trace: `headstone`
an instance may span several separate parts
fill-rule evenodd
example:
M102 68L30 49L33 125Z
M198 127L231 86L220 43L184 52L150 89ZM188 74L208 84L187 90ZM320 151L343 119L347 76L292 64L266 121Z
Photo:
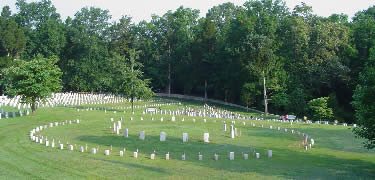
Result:
M183 138L182 137L183 141L184 142L188 142L188 133L184 133L182 134Z
M203 160L203 155L199 154L198 156L198 160Z
M176 121L175 120L175 116L172 116L172 122Z
M46 147L50 146L49 145L49 141L47 139L45 142Z
M92 154L96 154L96 148L92 148L91 152Z
M120 157L123 157L124 153L124 151L120 151Z
M272 156L272 150L268 150L268 157L271 158Z
M227 131L227 126L225 122L223 125L223 130L226 131Z
M260 154L258 153L256 153L256 158L259 159L260 158Z
M140 131L139 134L139 138L140 140L144 140L145 138L145 131Z
M134 152L133 155L134 158L137 158L138 156L138 152Z
M231 129L230 130L231 138L234 138L235 137L234 126L232 124L230 127Z
M73 151L73 145L69 145L69 150Z
M310 139L310 142L313 146L315 142L314 143L314 139Z
M170 158L170 156L169 151L166 155L166 160L169 160Z
M80 146L80 150L78 151L83 152L84 152L84 147L82 146Z
M52 141L51 146L53 149L55 147L55 143L56 142Z
M182 160L184 161L186 156L185 157L185 153L183 153L181 159Z
M155 159L155 154L153 152L150 157L152 161L153 160Z
M110 150L105 150L105 155L108 156L110 155Z
M244 156L243 156L246 161L248 158L248 154L244 154Z
M166 141L166 133L165 132L161 132L160 135L160 141L162 142Z
M217 162L218 158L218 156L215 152L214 156L214 160L216 160Z
M63 150L63 144L61 144L59 145L61 150Z
M128 129L126 127L124 130L124 137L128 137Z
M209 143L209 133L204 133L204 141L205 143Z
M234 152L230 152L229 154L229 158L230 160L234 160Z

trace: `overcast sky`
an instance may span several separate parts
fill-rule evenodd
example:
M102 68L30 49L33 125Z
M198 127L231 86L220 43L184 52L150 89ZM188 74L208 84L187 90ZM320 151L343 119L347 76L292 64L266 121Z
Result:
M144 20L149 21L151 18L151 14L155 14L161 16L169 10L175 10L181 5L195 9L199 9L201 13L201 17L204 17L208 10L213 6L227 2L232 2L237 5L241 5L247 0L52 0L52 1L58 12L64 20L68 16L73 17L75 13L85 6L94 6L109 10L113 20L117 20L123 15L130 15L135 23ZM375 5L375 0L286 0L286 5L291 9L302 2L305 2L307 5L312 6L315 14L326 17L334 13L342 13L346 14L351 18L358 11L366 9L371 6ZM1 8L6 5L10 6L13 13L17 12L15 5L16 0L0 0L0 6ZM37 0L27 0L27 2L35 1Z

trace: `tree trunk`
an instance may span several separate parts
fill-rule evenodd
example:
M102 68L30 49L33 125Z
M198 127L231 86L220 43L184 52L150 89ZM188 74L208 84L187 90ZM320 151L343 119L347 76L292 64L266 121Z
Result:
M33 117L34 115L34 113L36 109L36 105L34 101L31 105L32 115Z
M171 49L169 44L168 49L168 94L170 97L171 91Z
M135 98L131 97L131 103L132 109L132 113L134 113L134 99Z
M263 75L263 80L264 94L264 99L265 113L267 116L268 112L268 101L267 96L266 83L266 79L264 71L263 70L262 77Z
M205 96L204 96L206 100L207 98L207 80L205 80Z

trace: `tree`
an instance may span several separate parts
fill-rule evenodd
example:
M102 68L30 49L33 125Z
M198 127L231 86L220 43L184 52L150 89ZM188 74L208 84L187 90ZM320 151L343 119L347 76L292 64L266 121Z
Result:
M263 82L263 89L265 114L268 114L268 100L266 79L275 68L277 66L277 62L274 55L272 45L273 47L272 40L265 36L261 35L253 34L251 34L247 36L247 43L249 46L249 59L247 63L248 68L250 71L254 71L257 75L259 77L260 77Z
M55 56L47 59L39 55L31 61L15 60L14 65L10 67L3 70L5 76L5 80L9 85L6 90L7 95L11 97L17 96L17 95L21 96L21 102L31 104L32 113L34 116L34 113L37 108L37 103L45 102L52 93L58 92L62 89L61 82L61 77L62 73L56 64L59 59Z
M374 103L375 95L375 48L371 48L370 53L370 58L366 65L364 69L360 74L359 78L359 82L353 96L354 101L352 103L355 110L355 114L359 127L353 129L353 130L357 137L367 139L364 143L365 147L369 149L375 148L375 101Z
M14 58L18 58L19 56L23 51L26 43L23 30L22 29L14 20L14 19L11 15L11 13L8 6L4 6L4 7L1 13L0 20L0 57L5 56L13 59Z
M327 97L320 97L322 98L317 98L310 101L309 100L308 106L310 110L310 114L315 120L319 119L320 120L331 120L333 116L333 112L332 108L328 107L328 102L329 98Z
M261 92L257 88L255 83L245 83L242 88L241 93L241 101L248 107L253 104L255 103L255 99L257 95L261 94Z
M136 61L139 57L140 52L135 50L136 49L131 49L129 52L129 58L124 62L120 65L118 64L119 69L121 69L121 71L118 77L119 83L119 93L130 99L132 106L132 112L134 112L134 100L137 99L148 99L152 97L153 96L153 92L152 91L149 87L150 80L148 79L142 79L143 77L143 72L139 68L143 65L142 64ZM117 56L117 58L121 58L121 56Z

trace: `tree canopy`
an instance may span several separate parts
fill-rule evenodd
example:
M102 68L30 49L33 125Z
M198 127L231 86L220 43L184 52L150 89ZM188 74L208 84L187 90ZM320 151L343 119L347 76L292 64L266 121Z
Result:
M45 102L48 97L50 97L51 93L55 93L60 91L62 87L61 82L61 77L62 73L56 64L58 60L56 56L49 58L44 58L40 55L30 61L15 60L13 65L9 68L3 69L3 73L5 77L5 81L8 85L6 89L7 95L12 97L17 96L21 96L21 102L24 103L31 104L32 113L34 113L37 107L37 103Z

